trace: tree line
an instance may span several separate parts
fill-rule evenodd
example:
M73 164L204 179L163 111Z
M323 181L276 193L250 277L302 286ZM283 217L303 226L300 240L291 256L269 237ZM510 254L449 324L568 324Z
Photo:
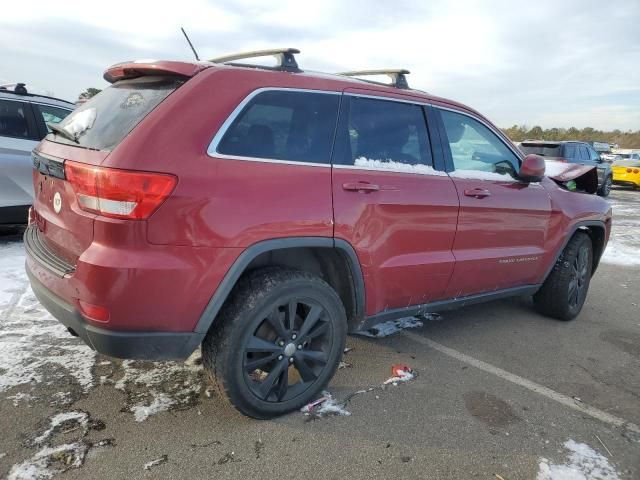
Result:
M621 148L640 148L640 130L634 131L631 130L627 131L616 130L608 131L597 130L590 127L579 129L574 127L568 128L555 128L543 129L539 126L535 126L530 129L523 125L515 125L509 128L504 128L501 130L515 142L520 142L527 139L559 141L566 140L576 140L590 142L595 141L616 144Z

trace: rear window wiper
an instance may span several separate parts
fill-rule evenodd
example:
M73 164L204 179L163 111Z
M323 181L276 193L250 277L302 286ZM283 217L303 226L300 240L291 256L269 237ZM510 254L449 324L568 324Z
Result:
M72 134L61 127L58 124L49 122L47 125L53 132L63 137L76 143L79 143L76 137Z

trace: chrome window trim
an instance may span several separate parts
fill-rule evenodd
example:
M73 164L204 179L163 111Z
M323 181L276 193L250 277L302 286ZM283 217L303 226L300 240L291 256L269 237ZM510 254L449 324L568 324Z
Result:
M267 163L276 164L297 165L302 166L321 167L330 168L332 165L329 163L319 163L307 162L291 160L284 160L265 158L253 157L249 157L230 155L216 153L214 158L220 158L230 160L235 160L252 162ZM209 156L214 157L210 153Z
M485 121L470 113L457 109L444 107L437 105L433 105L434 108L460 114L468 117L482 124L495 134L502 143L521 161L525 158L523 153L516 150L512 147L507 144L502 137L502 132L497 131L495 127L492 126Z
M211 141L207 149L207 155L211 157L227 159L259 162L266 163L294 165L308 166L331 167L331 159L329 158L329 163L301 162L303 161L273 159L269 158L250 157L222 154L217 151L220 142L229 128L243 110L246 105L255 97L261 93L269 91L291 92L314 93L333 95L341 95L342 93L337 91L309 89L278 87L261 87L251 92L240 102L223 123L218 130Z

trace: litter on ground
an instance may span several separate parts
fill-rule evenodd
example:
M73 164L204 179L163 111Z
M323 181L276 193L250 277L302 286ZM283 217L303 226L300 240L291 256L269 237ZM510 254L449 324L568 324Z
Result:
M407 364L394 364L391 368L392 376L384 382L382 384L364 389L358 390L348 395L343 401L338 401L329 391L323 391L321 397L314 401L309 403L300 409L302 413L313 418L317 418L334 415L343 416L349 416L352 414L346 408L347 405L354 397L371 392L375 390L384 390L390 384L396 386L400 383L407 382L415 378L415 373ZM380 398L376 394L376 399Z
M148 462L144 464L144 470L149 470L154 467L162 464L167 462L168 460L168 455L165 454L158 458L154 460Z
M383 385L391 384L397 387L398 383L405 382L412 380L415 376L413 371L408 365L402 364L397 364L392 366L391 370L392 372L392 376L386 380Z

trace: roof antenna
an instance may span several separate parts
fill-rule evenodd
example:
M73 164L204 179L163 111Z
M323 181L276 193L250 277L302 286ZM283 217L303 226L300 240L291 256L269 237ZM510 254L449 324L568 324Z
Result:
M181 30L189 45L197 61L200 61L199 57L193 45L184 29L184 28L181 27Z

